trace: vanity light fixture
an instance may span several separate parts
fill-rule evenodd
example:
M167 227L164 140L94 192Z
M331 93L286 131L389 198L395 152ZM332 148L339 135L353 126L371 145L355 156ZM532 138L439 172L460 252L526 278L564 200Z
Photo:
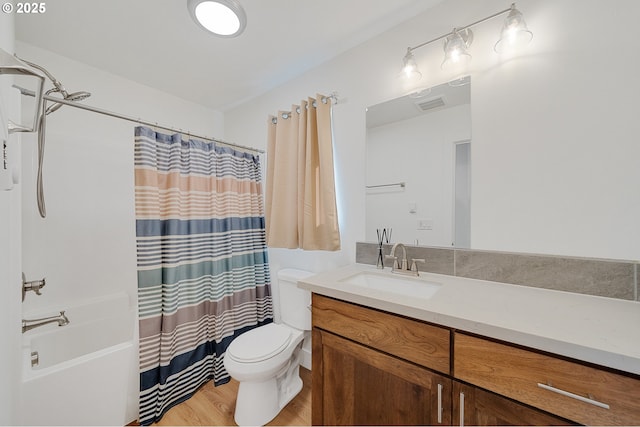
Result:
M235 0L187 0L187 4L189 12L193 19L200 27L213 34L220 37L230 38L239 36L244 30L246 26L246 14L242 6Z
M445 56L440 68L446 68L455 64L459 69L471 60L471 56L467 51L473 40L473 34L471 27L501 15L508 13L498 40L493 49L499 53L506 52L512 47L520 47L529 43L534 35L528 29L521 12L516 9L516 4L512 3L510 7L487 17L462 27L454 28L451 32L438 37L413 47L408 47L403 60L402 74L405 78L414 79L419 79L422 75L418 69L413 53L417 49L443 39Z

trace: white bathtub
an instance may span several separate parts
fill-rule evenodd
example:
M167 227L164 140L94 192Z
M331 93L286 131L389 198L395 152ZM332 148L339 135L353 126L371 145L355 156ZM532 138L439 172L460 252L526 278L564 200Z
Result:
M23 362L20 407L20 424L25 425L124 425L131 421L130 398L138 390L131 390L132 376L137 374L134 340L134 311L126 294L117 294L89 301L73 307L61 307L46 314L52 315L64 308L70 324L59 328L56 323L27 331L23 336ZM38 363L32 365L32 355L37 352Z

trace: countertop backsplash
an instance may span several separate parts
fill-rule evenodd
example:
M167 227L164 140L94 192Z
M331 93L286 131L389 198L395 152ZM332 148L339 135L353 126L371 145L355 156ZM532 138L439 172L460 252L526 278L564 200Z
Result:
M419 264L420 271L506 283L628 300L640 301L638 282L639 263L631 261L600 259L479 250L416 246L406 245L408 258L425 259L425 264ZM376 265L378 253L378 244L358 242L356 246L356 263ZM384 253L389 254L392 245L385 245Z

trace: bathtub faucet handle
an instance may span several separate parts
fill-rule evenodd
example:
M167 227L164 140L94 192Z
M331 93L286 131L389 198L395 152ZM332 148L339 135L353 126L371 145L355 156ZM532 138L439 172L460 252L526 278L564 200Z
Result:
M24 272L22 274L22 301L24 301L26 292L29 291L34 291L37 295L41 295L41 290L46 284L46 278L42 278L41 280L27 281Z

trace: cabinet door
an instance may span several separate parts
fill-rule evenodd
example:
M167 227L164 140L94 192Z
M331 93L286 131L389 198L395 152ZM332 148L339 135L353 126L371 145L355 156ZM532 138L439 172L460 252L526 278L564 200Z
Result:
M453 386L453 425L496 426L521 425L572 425L567 421L492 393L479 388L454 381Z
M408 362L315 328L313 342L314 349L313 358L312 382L313 396L313 425L449 425L451 420L451 380Z

